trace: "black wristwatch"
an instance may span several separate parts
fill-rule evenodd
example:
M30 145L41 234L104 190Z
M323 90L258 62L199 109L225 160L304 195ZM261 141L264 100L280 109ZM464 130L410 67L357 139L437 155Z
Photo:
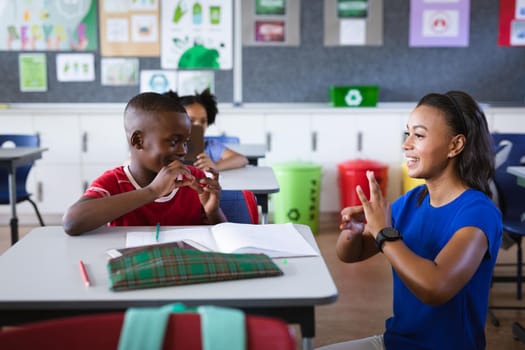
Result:
M379 250L382 252L382 247L385 241L391 241L402 240L402 236L400 232L395 229L391 227L386 227L379 231L379 232L376 237L376 244Z

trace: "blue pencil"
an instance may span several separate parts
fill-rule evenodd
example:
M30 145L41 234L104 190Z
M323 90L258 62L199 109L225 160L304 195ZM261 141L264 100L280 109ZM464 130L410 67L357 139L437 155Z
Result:
M158 243L159 239L160 227L160 223L157 223L156 228L156 240Z

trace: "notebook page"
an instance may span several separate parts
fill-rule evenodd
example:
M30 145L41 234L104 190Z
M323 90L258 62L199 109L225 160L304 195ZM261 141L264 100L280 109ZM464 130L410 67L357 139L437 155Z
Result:
M220 251L225 253L254 252L264 253L272 257L314 256L320 255L302 236L291 223L283 224L270 224L260 225L229 223L223 223L213 226L211 229L217 245Z

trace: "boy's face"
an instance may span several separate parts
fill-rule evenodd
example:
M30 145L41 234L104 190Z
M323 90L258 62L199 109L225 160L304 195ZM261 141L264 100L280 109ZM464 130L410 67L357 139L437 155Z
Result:
M150 122L143 129L142 148L136 149L135 156L141 166L146 168L156 173L164 166L176 160L183 160L188 150L188 145L191 129L191 124L190 120L186 114L174 112L162 112L155 118L149 118Z

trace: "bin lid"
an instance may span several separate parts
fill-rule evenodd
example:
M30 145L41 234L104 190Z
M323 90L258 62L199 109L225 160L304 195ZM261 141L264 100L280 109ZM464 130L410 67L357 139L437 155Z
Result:
M291 170L317 170L322 168L321 165L309 162L291 161L293 162L289 162L277 164L271 166L277 170L284 170L282 171Z
M338 167L343 170L345 169L360 170L382 170L389 167L387 165L377 161L365 159L354 159L337 164Z

